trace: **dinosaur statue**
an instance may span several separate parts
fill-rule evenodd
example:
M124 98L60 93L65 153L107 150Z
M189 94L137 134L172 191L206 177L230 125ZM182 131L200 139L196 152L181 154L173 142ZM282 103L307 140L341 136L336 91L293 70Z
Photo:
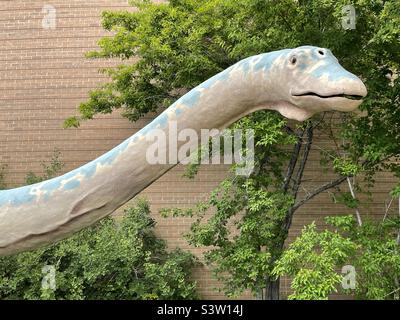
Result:
M0 191L0 255L7 255L39 247L62 239L110 214L172 168L175 164L163 164L149 165L145 158L146 150L152 142L145 138L152 130L157 128L167 132L169 122L176 121L178 131L189 127L199 133L201 129L217 129L222 130L237 120L257 110L275 110L286 118L303 121L320 112L332 110L347 112L356 109L368 92L361 80L341 66L330 50L311 46L304 46L293 49L287 49L250 57L237 63L201 84L184 95L145 127L110 151L87 164L59 177L32 185L8 190Z

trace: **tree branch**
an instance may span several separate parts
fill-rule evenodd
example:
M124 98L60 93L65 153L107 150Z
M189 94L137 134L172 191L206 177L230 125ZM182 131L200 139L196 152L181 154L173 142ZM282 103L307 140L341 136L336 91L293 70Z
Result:
M342 176L337 179L329 182L316 189L300 201L295 204L292 208L293 212L310 200L312 199L319 194L327 190L339 185L343 182L349 177L345 176Z
M357 199L356 198L355 192L353 186L349 177L347 177L347 180L351 195L352 195L353 199ZM355 209L358 225L361 226L362 226L362 221L360 213L358 209L358 208Z
M314 128L311 122L307 127L307 136L306 134L307 139L301 162L298 170L296 176L295 183L292 189L293 194L294 198L296 198L301 182L304 172L308 157L310 153L313 140L313 132Z
M296 166L299 154L300 154L302 142L300 137L298 141L295 145L291 156L291 158L288 167L288 168L284 181L283 188L284 192L287 192L294 170Z
M296 176L295 182L292 188L292 194L295 200L299 189L304 172L308 157L310 153L313 140L313 132L314 128L312 122L308 122L306 129L306 138L307 138L302 158ZM288 211L285 221L284 228L286 235L292 223L293 215L295 211L292 206Z
M288 130L290 129L291 133L297 136L297 142L294 147L292 153L287 172L284 180L283 187L284 192L287 192L293 175L302 146L302 140L305 132L305 128L300 135L295 134L295 133L291 128L287 127L287 131Z

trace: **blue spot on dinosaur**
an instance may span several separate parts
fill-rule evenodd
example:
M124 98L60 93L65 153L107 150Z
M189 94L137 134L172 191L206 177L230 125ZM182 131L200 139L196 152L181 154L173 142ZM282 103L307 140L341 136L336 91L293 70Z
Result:
M180 98L178 101L183 104L191 108L195 106L198 102L200 98L201 94L201 92L197 89L196 88L191 91Z
M342 67L336 63L332 63L335 61L330 61L325 64L323 64L311 72L311 75L315 77L315 78L319 78L324 76L328 76L328 80L331 81L338 81L342 79L357 80L358 78L353 74L349 72Z
M303 72L304 72L309 65L306 63L300 63L297 68Z
M251 68L250 69L251 65L251 61L252 59L251 57L246 59L245 59L240 62L239 61L239 66L241 67L244 74L245 75L247 75L249 72Z
M254 71L261 71L259 70L267 71L270 69L272 65L278 58L287 53L291 51L289 49L285 49L283 50L277 51L269 53L262 54L256 57L260 58L259 59L256 63L253 68Z
M12 199L12 204L14 205L18 205L24 203L33 201L36 197L35 195L30 194L30 188L27 188L27 189L17 193L14 193L14 197Z
M234 66L231 66L225 70L215 75L209 79L205 81L196 88L208 89L214 86L217 82L221 82L226 81L229 79L230 73Z
M183 112L183 109L181 108L176 108L175 111L175 115L178 116Z
M61 180L59 176L58 178L54 178L49 180L44 183L41 189L44 191L48 192L52 192L55 190L59 189L61 185Z
M126 149L129 143L129 138L122 143L107 153L83 166L68 173L62 176L48 180L41 185L40 190L44 192L45 199L49 198L51 193L57 190L61 190L62 181L70 179L78 175L83 176L83 180L89 178L95 175L98 164L105 165L111 165L116 158ZM40 183L36 184L15 189L0 191L0 207L9 203L14 206L22 205L34 201L37 195L31 194L33 189L39 187ZM79 187L81 183L79 180L71 180L63 186L63 190L72 190Z
M16 206L33 201L36 197L35 195L30 194L31 188L27 187L23 187L19 188L10 190L5 190L0 193L0 207L9 203L14 206Z
M76 188L80 186L80 181L78 180L72 180L70 181L63 186L64 190L71 190Z

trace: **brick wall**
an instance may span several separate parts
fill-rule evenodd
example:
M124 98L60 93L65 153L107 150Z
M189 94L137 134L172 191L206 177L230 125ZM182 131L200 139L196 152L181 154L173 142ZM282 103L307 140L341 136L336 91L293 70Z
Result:
M150 116L133 124L116 114L101 116L84 124L78 129L62 129L63 120L74 114L79 103L86 99L89 91L108 79L98 72L98 68L114 65L116 61L88 60L83 57L84 53L95 48L97 40L106 34L100 25L100 13L106 9L131 9L124 0L17 0L0 2L0 164L8 164L7 179L9 186L21 185L28 171L41 172L40 162L49 160L55 148L61 151L66 172L93 159L107 151L148 123ZM211 165L203 168L194 182L182 178L184 167L178 166L150 186L141 194L150 200L155 217L158 222L157 233L168 241L170 248L178 246L192 251L200 256L202 250L190 248L181 235L190 227L191 219L161 219L157 211L164 207L189 207L205 197L224 177L227 168L223 166ZM325 193L312 201L296 213L290 235L291 240L304 226L314 220L321 224L321 218L328 214L341 214L350 212L339 205L332 206L329 194ZM306 173L307 189L334 178L320 172L318 148L327 144L327 137L319 133ZM379 176L376 187L376 197L369 210L362 208L363 213L373 214L382 212L388 192L394 183L390 175ZM212 288L218 285L211 277L207 267L198 267L193 277L199 282L200 293L205 297L213 299L224 297ZM56 7L56 29L45 29L42 26L44 4ZM282 292L287 293L287 281L284 281Z

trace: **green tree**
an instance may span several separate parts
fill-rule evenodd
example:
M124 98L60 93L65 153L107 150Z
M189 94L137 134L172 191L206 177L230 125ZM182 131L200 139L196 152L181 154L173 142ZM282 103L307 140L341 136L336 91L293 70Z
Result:
M115 34L99 40L100 50L87 55L91 58L117 57L123 60L119 67L103 70L112 77L110 82L91 92L89 100L79 105L80 115L66 120L65 126L78 126L80 121L90 119L99 113L108 113L121 108L124 116L133 121L150 112L167 106L184 92L234 63L250 55L307 44L330 48L345 67L361 77L368 87L369 95L362 107L363 115L340 115L340 121L335 121L337 115L330 113L317 116L303 124L293 124L270 112L258 112L236 123L237 127L254 129L256 134L256 169L249 179L242 179L231 176L214 192L207 203L199 205L199 210L180 211L172 210L174 214L198 214L189 239L193 244L212 248L206 253L207 260L224 281L226 294L235 295L249 288L255 293L266 287L264 298L279 299L279 278L272 272L282 253L294 213L304 204L319 194L347 182L351 190L341 190L337 196L356 209L359 204L354 191L361 191L362 185L371 186L376 172L388 170L399 176L400 131L399 82L398 74L400 58L400 6L397 0L351 1L357 12L356 30L345 30L341 27L343 6L350 3L346 0L290 0L276 1L254 0L172 0L167 3L154 4L149 1L132 1L140 10L135 12L103 12L103 27ZM312 190L302 199L299 194L310 152L313 146L321 150L324 168L336 174L336 178ZM316 146L314 135L319 132L328 133L334 147ZM215 213L211 219L204 220L204 210L212 207ZM366 184L356 184L349 178L357 175L365 179ZM233 227L228 227L233 220Z
M292 286L293 292L288 298L293 299L328 299L329 295L339 290L347 292L339 287L343 280L343 275L339 271L346 263L354 268L354 291L347 289L349 293L354 293L355 297L361 299L400 299L399 291L400 263L399 239L400 229L400 217L385 215L382 220L367 220L360 226L352 215L346 216L327 217L326 222L334 229L318 232L314 223L305 227L301 235L290 245L275 266L273 273L280 275L288 275L293 277Z

